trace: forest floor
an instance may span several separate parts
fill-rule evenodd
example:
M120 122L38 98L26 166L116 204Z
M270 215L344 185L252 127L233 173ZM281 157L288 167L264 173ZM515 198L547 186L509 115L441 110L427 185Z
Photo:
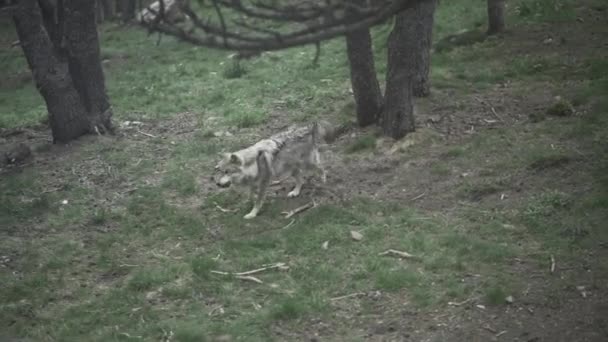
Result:
M323 149L329 175L325 186L312 178L299 198L286 199L289 183L274 188L260 216L247 222L241 218L249 209L245 193L217 188L210 179L219 152L242 148L295 122L305 123L319 117L338 123L354 120L354 111L343 40L324 42L319 67L311 68L314 46L266 54L235 67L225 53L195 47L164 37L156 47L157 38L135 27L107 23L100 28L103 62L118 131L115 136L86 136L68 145L51 145L43 101L37 93L9 23L3 23L0 44L0 149L22 142L31 146L35 154L25 162L0 168L0 341L269 341L608 341L608 30L608 6L602 1L509 1L508 31L499 37L484 38L484 2L471 1L441 2L437 13L432 71L432 96L417 100L417 131L397 143L380 137L375 128L353 129ZM374 46L380 81L386 71L385 45L390 25L374 28ZM281 214L313 200L318 205L287 220ZM210 271L242 272L266 266L272 266L245 279ZM411 258L380 254L390 249L411 253Z

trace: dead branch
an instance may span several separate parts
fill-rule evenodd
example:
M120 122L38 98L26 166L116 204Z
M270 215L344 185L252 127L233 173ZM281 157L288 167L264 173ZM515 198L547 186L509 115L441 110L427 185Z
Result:
M385 255L395 256L399 257L412 259L413 258L417 258L417 257L407 252L395 250L394 249L390 249L380 253L377 255L382 256L387 256Z
M269 270L273 269L286 270L290 268L284 263L280 262L278 263L272 264L264 266L264 267L248 271L233 273L235 272L228 272L212 270L209 272L216 274L231 276L240 277L247 276Z
M138 133L151 138L158 138L157 136L144 132L140 130L137 130L137 134Z
M222 207L218 204L215 201L214 203L216 208L222 212L225 213L232 213L236 211L237 210L231 209L227 209Z
M264 282L259 279L255 277L251 276L236 276L234 277L238 279L251 281L261 284Z
M265 0L250 1L232 0L211 0L211 11L208 1L195 10L191 8L188 1L178 1L179 10L189 19L189 28L169 19L165 14L160 0L161 6L150 6L145 9L154 15L154 20L140 20L140 24L153 32L160 32L196 45L228 50L245 51L263 51L278 50L298 46L313 44L347 34L354 31L367 28L381 23L392 17L397 13L410 8L422 0L378 0L355 4L349 0L284 2ZM240 20L225 20L234 17ZM270 27L281 27L278 29L267 29ZM201 17L196 13L205 13Z
M288 228L295 223L295 219L292 219L287 225L282 228L282 229L286 229Z
M469 298L461 302L448 302L447 304L451 306L461 306L466 304L472 301L473 299L474 298Z
M551 273L554 273L556 265L556 263L555 259L553 255L550 256L551 261L551 265L550 270Z
M418 195L411 199L411 201L415 201L425 196L427 192L426 191Z
M285 212L281 213L284 214L286 219L288 219L295 215L305 211L316 206L316 204L313 199L313 201L310 202L304 205L294 209L290 211Z

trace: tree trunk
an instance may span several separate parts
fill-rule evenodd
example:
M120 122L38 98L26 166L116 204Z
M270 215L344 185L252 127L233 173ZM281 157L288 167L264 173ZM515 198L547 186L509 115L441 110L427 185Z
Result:
M87 112L90 121L95 130L112 131L111 118L112 114L105 86L105 79L101 63L99 43L97 28L93 21L95 16L94 8L87 1L77 0L64 0L66 16L65 25L69 67L75 88L78 92Z
M136 0L121 0L122 4L122 19L124 22L128 22L134 19L135 18L136 8Z
M351 83L356 104L357 122L362 127L376 123L382 108L382 95L376 75L371 41L371 37L369 29L363 29L352 33L346 36L347 52L350 68Z
M426 0L403 12L404 20L414 27L410 30L408 30L405 45L411 48L406 52L408 56L412 61L413 71L413 94L417 97L425 97L430 95L430 52L432 45L432 36L434 20L434 14L436 6L436 0Z
M49 119L54 141L66 142L85 134L89 129L89 122L83 114L85 110L77 92L73 86L67 63L59 58L45 29L41 24L43 21L40 10L36 0L22 0L13 16L19 38L25 55L37 87L46 103L49 114Z
M487 34L490 35L497 34L503 32L505 28L505 0L487 0L488 22L488 29Z
M415 33L415 26L408 22L408 18L405 13L401 13L396 16L394 27L388 38L388 59L385 96L381 124L384 135L398 139L415 130L415 125L413 111L413 75L414 65L412 55L418 46L411 41L408 37L412 37Z
M54 15L60 19L44 18L36 0L21 0L13 16L17 33L37 87L46 102L54 142L67 142L87 133L113 131L110 120L111 114L105 90L99 57L99 50L95 20L95 11L93 3L65 0L65 5L59 0ZM65 31L69 36L61 35L55 39L50 38L45 23L53 23L48 29L65 26ZM78 16L79 7L87 7L86 15ZM58 13L64 15L65 21L61 21ZM53 46L56 40L62 46ZM82 63L88 63L87 67L82 67ZM75 7L73 3L79 3Z
M110 20L114 19L115 15L115 4L113 0L102 0L101 2L103 7L103 11L105 20Z

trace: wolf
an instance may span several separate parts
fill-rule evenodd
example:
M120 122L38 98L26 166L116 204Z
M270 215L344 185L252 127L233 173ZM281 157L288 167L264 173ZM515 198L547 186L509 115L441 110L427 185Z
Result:
M252 219L258 215L266 198L266 191L272 180L276 180L271 184L277 184L290 177L295 178L295 186L286 196L295 197L300 194L303 186L303 173L307 171L314 171L319 172L323 183L327 181L327 172L323 164L319 150L320 143L327 142L339 129L333 129L329 123L316 121L311 124L303 126L291 125L286 130L263 139L248 147L231 153L223 153L220 160L214 168L215 175L214 179L217 186L226 188L232 185L248 187L250 191L250 198L254 203L250 212L244 216L244 219Z

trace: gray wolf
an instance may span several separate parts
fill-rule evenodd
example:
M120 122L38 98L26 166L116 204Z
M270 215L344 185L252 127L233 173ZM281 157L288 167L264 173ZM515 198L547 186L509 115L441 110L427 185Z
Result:
M286 130L261 140L249 147L230 153L223 153L221 159L215 167L215 175L214 179L217 186L224 188L234 185L247 187L251 190L250 197L254 202L253 209L243 217L249 219L256 217L259 213L265 200L267 189L273 179L278 179L273 183L278 183L287 178L291 177L295 178L295 186L286 196L295 197L300 194L303 184L303 172L308 171L315 171L320 172L322 181L326 183L327 173L323 165L319 151L319 145L323 140L328 141L336 131L331 129L331 125L325 122L316 122L305 126L290 126Z

